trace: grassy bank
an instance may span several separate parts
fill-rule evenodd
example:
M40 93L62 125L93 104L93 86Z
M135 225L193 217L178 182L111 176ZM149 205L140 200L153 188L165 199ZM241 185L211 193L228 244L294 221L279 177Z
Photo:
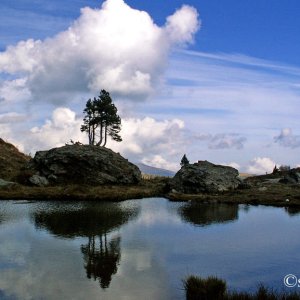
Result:
M216 277L203 278L195 276L191 276L185 279L183 283L186 294L186 300L252 300L256 300L254 299L263 300L296 300L300 299L300 294L296 292L279 292L265 287L261 285L255 292L242 292L230 291L227 289L227 285L225 281Z
M66 185L43 187L36 187L17 184L0 188L0 199L8 199L17 200L19 199L30 200L101 200L116 201L161 196L173 201L188 201L190 200L202 202L223 203L262 205L300 207L300 185L296 184L292 185L288 184L261 182L246 189L239 189L234 191L215 194L193 194L169 193L168 188L169 178L163 177L153 177L155 178L143 179L139 184L131 185L105 185L101 186L75 185Z
M216 194L194 194L168 193L167 198L173 201L185 201L192 200L204 202L217 202L224 203L247 204L260 205L283 206L300 206L300 185L298 184L290 185L292 184L270 183L260 183L259 185L255 185L249 188L245 189L239 189L231 192L227 192Z
M107 185L99 186L77 185L66 185L43 187L34 187L17 184L0 188L0 199L5 200L84 200L94 200L117 201L132 199L145 198L149 197L162 196L165 194L166 178L152 178L154 179L142 180L140 184L132 185Z

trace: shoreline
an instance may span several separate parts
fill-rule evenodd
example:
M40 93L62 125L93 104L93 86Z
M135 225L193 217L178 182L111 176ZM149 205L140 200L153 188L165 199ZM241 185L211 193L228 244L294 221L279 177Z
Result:
M43 187L33 187L16 184L0 188L0 200L18 200L73 201L122 201L131 199L135 199L157 197L163 197L171 201L178 201L185 202L190 200L208 203L248 204L253 205L261 205L285 207L300 207L300 185L290 185L277 183L254 186L249 188L215 194L186 194L174 192L168 192L168 178L155 178L157 179L144 180L140 183L135 185L106 185L100 186L74 185L67 185Z

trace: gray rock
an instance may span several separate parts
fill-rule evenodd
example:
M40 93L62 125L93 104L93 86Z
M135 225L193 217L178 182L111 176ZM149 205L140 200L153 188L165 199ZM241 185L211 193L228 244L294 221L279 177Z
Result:
M288 171L289 172L285 174L283 179L280 179L279 183L292 184L296 184L300 183L300 175L299 168L295 169L292 169Z
M125 184L138 183L141 179L141 173L138 167L131 163L120 155L107 148L97 146L83 145L67 145L62 147L52 149L48 151L39 151L27 166L27 170L32 170L33 172L41 177L45 177L51 184L63 184L68 183L96 185L103 184Z
M241 181L238 177L239 174L237 170L231 167L213 164L207 161L198 161L198 163L193 164L189 164L181 168L171 180L170 187L175 189L180 192L185 193L189 193L193 194L200 193L210 193L221 192L231 190L238 188L241 183Z
M30 177L29 180L30 183L37 186L45 186L49 185L49 181L44 176L34 175Z

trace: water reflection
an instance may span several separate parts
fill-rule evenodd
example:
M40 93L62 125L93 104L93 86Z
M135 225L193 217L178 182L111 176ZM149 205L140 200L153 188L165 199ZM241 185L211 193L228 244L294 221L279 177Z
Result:
M63 206L53 210L39 211L33 213L33 218L36 228L41 229L45 229L53 234L57 236L66 238L87 237L88 239L86 244L81 245L81 251L83 255L84 263L84 267L86 271L87 278L91 279L98 280L100 285L103 289L108 288L112 279L112 275L117 273L118 265L121 257L120 244L121 238L119 235L115 236L109 236L108 233L112 232L137 216L139 211L137 207L123 207L118 203L86 203L79 209L73 209L67 206Z
M84 256L85 266L87 277L90 279L99 280L99 284L103 289L108 288L112 278L112 275L117 272L117 266L119 262L121 256L120 249L120 236L112 239L108 242L106 234L104 235L100 235L97 240L96 236L89 237L87 245L81 245L81 250ZM97 248L97 242L99 243Z
M138 215L138 207L124 207L119 203L100 203L86 202L79 207L77 206L61 205L57 208L53 207L40 210L33 213L33 218L36 228L41 229L45 229L53 234L57 236L66 238L83 237L89 237L101 234L106 234L120 227Z
M238 219L238 205L232 204L222 204L218 203L212 204L201 203L194 201L190 201L184 205L179 208L179 213L184 221L191 223L198 226L205 226L216 223L232 222Z
M285 207L285 211L291 216L295 216L300 214L300 208L298 207Z

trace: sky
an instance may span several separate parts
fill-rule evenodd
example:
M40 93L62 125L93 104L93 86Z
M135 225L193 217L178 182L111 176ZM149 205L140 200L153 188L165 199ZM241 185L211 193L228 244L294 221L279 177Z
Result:
M260 174L271 172L275 165L300 166L299 150L300 146L299 104L300 100L300 18L300 4L298 0L281 1L277 0L217 0L179 0L165 1L109 0L103 1L85 0L0 0L0 137L17 145L20 150L33 155L37 151L61 146L72 140L87 143L87 137L80 132L85 104L88 99L97 96L102 88L109 91L122 119L122 143L110 142L108 146L132 161L177 171L181 158L185 153L191 163L200 160L208 160L214 163L233 166L241 172Z

